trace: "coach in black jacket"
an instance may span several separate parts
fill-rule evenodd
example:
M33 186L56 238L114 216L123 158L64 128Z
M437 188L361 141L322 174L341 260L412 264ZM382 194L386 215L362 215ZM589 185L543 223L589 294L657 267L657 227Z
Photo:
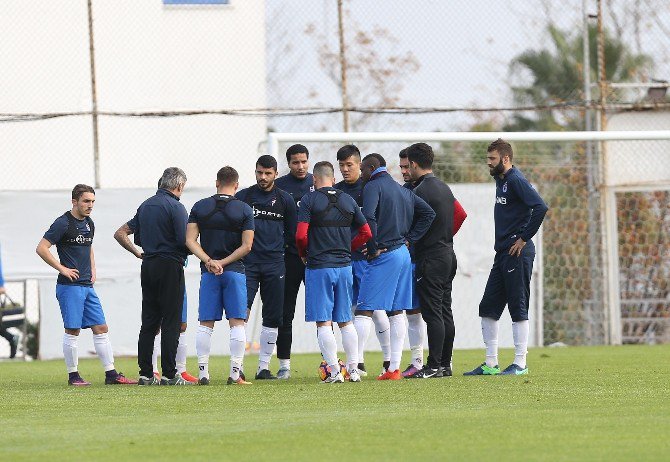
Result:
M409 162L409 170L415 193L432 207L437 214L428 231L415 245L416 273L416 284L421 312L427 326L429 351L428 360L424 368L411 377L422 378L452 376L451 361L455 332L451 303L452 283L456 273L457 263L453 248L453 237L465 219L466 213L454 197L449 186L434 176L432 169L434 155L431 147L424 143L416 143L407 148L407 155Z

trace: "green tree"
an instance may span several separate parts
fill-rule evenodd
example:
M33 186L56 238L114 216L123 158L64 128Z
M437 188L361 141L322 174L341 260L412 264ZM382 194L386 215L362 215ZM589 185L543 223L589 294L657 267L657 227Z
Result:
M597 296L591 283L593 277L600 278L600 274L591 274L589 256L587 168L584 143L552 143L525 142L514 143L515 162L538 189L551 208L544 225L544 323L546 344L559 341L571 344L598 343L603 341L601 310L596 304ZM547 30L551 39L547 48L524 51L510 63L510 72L517 80L527 82L510 87L515 104L522 106L543 106L583 100L582 37L580 31L569 32L550 25ZM443 143L436 164L438 173L445 181L453 183L491 181L485 163L487 143ZM555 109L516 114L502 129L509 131L547 131L580 130L584 128L584 111ZM608 81L619 82L635 80L651 66L652 60L647 55L633 53L620 39L605 32L606 73ZM597 82L596 27L589 27L591 82ZM494 131L501 126L485 120L472 126L470 131ZM645 210L650 207L637 202L637 207Z
M547 30L550 38L550 47L538 50L527 50L515 58L510 65L511 76L519 80L530 80L530 82L512 86L512 95L515 103L521 106L539 106L584 100L583 57L583 39L580 30L571 32L549 25ZM618 37L605 30L604 51L606 80L610 82L640 81L640 77L649 72L654 62L648 55L635 53ZM516 114L504 128L510 131L543 131L582 130L584 126L584 111L554 109L538 111L533 114ZM598 82L597 51L597 26L589 26L589 53L591 82ZM593 97L598 94L596 88Z

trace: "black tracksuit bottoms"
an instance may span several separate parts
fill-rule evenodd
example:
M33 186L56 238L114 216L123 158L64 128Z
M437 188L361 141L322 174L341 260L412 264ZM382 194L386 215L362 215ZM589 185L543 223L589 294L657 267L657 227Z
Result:
M183 265L174 259L159 257L153 257L143 260L141 268L142 303L141 326L138 343L138 363L141 376L150 378L153 374L152 359L154 340L160 326L161 332L161 363L162 375L170 380L176 373L176 354L178 345L185 288Z
M427 364L430 368L450 367L455 335L455 328L452 311L452 284L457 270L457 260L452 248L435 250L416 257L416 284L422 316L427 325L427 329L429 352Z
M301 284L304 280L305 276L305 266L299 256L296 254L286 252L285 257L285 279L284 292L283 315L282 325L278 328L277 349L277 359L290 359L290 355L292 342L292 323L294 318L297 295Z

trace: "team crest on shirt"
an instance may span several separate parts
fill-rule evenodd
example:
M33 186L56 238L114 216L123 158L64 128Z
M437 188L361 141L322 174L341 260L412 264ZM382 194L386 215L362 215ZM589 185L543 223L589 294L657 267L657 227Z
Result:
M276 198L274 198L273 200L272 198L271 205L271 206L275 206L274 205L276 202Z
M310 186L310 192L314 192L315 191L315 187L314 186Z
M507 191L507 186L508 188L507 182L505 182L502 187L503 194L504 193L508 192Z

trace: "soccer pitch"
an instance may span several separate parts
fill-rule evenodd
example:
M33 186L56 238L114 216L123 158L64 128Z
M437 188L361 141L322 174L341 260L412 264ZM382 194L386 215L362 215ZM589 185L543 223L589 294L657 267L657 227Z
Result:
M213 382L211 386L170 387L106 386L98 360L81 360L80 371L94 386L85 389L68 387L62 361L0 363L0 460L122 460L127 458L151 460L408 460L667 460L670 456L670 345L654 346L582 347L532 349L529 355L530 375L515 377L462 377L462 372L479 364L483 351L455 351L454 367L457 375L449 378L379 382L368 376L362 383L320 384L316 374L320 355L296 355L292 361L293 377L290 381L255 381L252 386L225 386L222 373L228 370L228 358L214 357L210 366ZM136 375L135 359L119 359L116 367L131 377ZM368 370L376 370L381 358L372 353L366 355ZM256 357L248 357L245 362L249 378L256 364ZM512 351L501 351L501 367L513 359ZM195 358L189 358L189 369L195 373Z

